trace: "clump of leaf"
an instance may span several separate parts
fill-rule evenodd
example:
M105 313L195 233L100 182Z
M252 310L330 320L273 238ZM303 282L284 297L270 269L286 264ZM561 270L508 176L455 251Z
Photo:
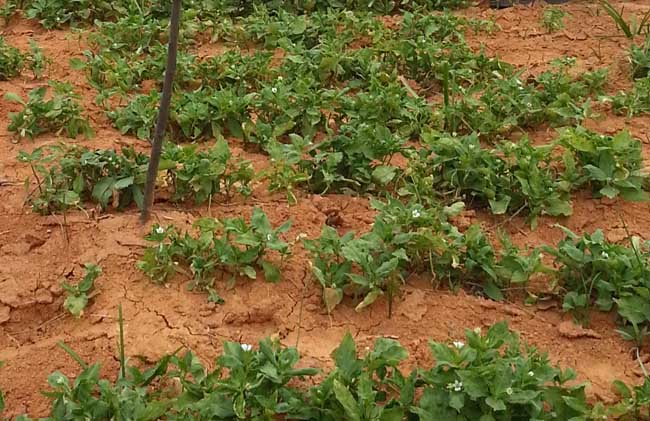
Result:
M116 414L132 420L147 413L147 420L164 418L183 419L307 419L337 420L478 419L490 416L496 420L506 413L509 419L605 419L608 413L599 402L593 407L587 402L583 384L567 384L576 377L574 372L553 366L546 355L520 341L517 334L509 330L505 321L494 325L485 332L466 330L465 340L452 343L429 342L436 364L433 368L419 367L406 374L398 366L408 358L408 353L397 340L379 337L365 354L359 355L358 346L348 332L332 354L335 367L307 389L301 381L320 372L312 368L298 368L300 357L296 349L283 347L278 341L262 340L257 347L247 344L226 342L213 370L208 370L191 351L167 355L146 370L127 365L126 358L120 357L120 371L115 381L102 378L99 364L88 365L67 346L60 344L81 366L82 370L74 381L57 371L47 378L51 389L47 395L52 401L50 418L62 418L66 415L90 419L114 418ZM636 389L636 397L643 397L642 390ZM121 341L121 356L125 350ZM626 412L622 406L618 413Z
M613 198L621 195L624 199L634 201L647 201L649 197L646 191L647 175L643 171L642 143L634 138L626 131L621 132L614 136L601 135L579 127L565 130L560 135L559 142L576 157L576 163L582 174L576 184L589 183L598 196Z
M411 189L411 184L417 184L422 180L430 180L422 185L427 190L418 191L420 195L439 197L451 202L462 200L472 207L489 207L493 214L518 214L525 212L534 227L539 215L567 216L572 213L570 192L574 186L570 178L565 177L562 168L562 157L555 153L555 145L533 146L526 138L518 143L502 142L493 149L482 148L477 135L454 137L432 133L424 137L427 147L419 151L419 160L412 161L409 181L404 185L405 190Z
M18 49L6 43L4 38L0 36L0 81L8 80L18 76L24 67L25 57Z
M198 232L195 236L188 232L181 234L173 227L154 226L146 239L156 244L146 249L138 267L154 281L158 283L167 283L176 272L185 272L184 268L188 269L192 276L191 287L210 291L214 287L215 281L220 278L228 278L227 284L232 287L237 277L242 276L255 280L260 269L263 273L267 282L276 282L280 280L282 263L290 252L289 244L280 239L280 235L290 229L291 221L287 221L277 228L273 228L266 214L259 208L254 208L249 224L242 217L221 219L203 218L195 222L194 227ZM281 261L279 265L270 260L267 254L272 251L279 254Z
M556 248L547 247L546 251L555 258L560 291L564 298L563 309L572 312L580 321L587 322L589 310L594 306L601 311L610 311L615 308L622 322L621 332L625 338L636 341L638 346L642 344L650 323L650 243L641 241L637 236L629 238L629 246L608 242L602 231L598 230L591 234L578 235L563 227L566 237Z
M9 114L10 122L8 130L14 132L21 138L27 137L31 139L45 133L64 134L68 137L75 138L81 134L87 137L92 137L93 132L87 119L82 116L83 109L79 102L80 96L75 93L72 85L64 82L50 81L49 86L52 92L51 99L46 99L48 87L43 86L30 91L26 102L18 95L14 93L6 93L5 98L10 101L17 103L24 107L20 112Z
M92 298L95 294L93 290L95 281L102 272L101 268L97 264L87 263L85 265L85 273L83 278L77 285L72 285L65 282L61 285L66 292L67 296L64 302L63 306L69 313L78 318L82 316L90 298Z
M269 192L284 191L286 195L287 201L291 204L297 204L296 187L304 184L309 180L309 176L301 166L302 158L302 153L307 142L306 140L295 134L290 135L291 144L283 144L279 142L270 142L266 147L270 160L269 166L264 172L262 176L269 182L268 188Z
M612 102L614 111L618 114L627 114L628 118L629 118L642 114L650 113L650 76L636 80L630 91L622 91L613 97L609 98Z

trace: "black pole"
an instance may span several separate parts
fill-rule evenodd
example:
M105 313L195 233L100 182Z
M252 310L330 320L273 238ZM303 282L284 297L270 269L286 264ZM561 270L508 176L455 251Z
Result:
M181 0L173 0L170 24L168 46L168 54L164 80L157 121L152 142L152 147L150 160L148 166L143 205L141 213L141 224L147 223L154 200L154 192L165 130L168 121L170 104L173 88L173 83L176 67L180 21L181 7Z

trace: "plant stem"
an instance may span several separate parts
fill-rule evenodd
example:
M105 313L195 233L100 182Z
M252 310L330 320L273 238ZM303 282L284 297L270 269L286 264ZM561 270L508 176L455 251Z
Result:
M153 205L155 184L159 166L163 142L163 138L169 115L169 111L171 100L174 76L176 67L181 8L181 0L173 0L169 34L168 51L167 62L157 121L153 138L151 156L148 166L143 205L141 216L141 223L145 224L149 218L150 214L150 210Z

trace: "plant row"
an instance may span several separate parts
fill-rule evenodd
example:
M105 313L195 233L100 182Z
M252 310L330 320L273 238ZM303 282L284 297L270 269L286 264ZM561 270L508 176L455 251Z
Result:
M638 420L648 416L649 383L631 389L619 381L615 383L622 397L618 404L606 407L600 402L592 405L586 400L584 384L574 384L575 372L552 366L547 355L524 343L502 321L483 333L479 328L465 331L465 340L450 344L430 341L429 346L436 363L431 368L417 367L407 375L398 366L408 358L408 352L394 339L378 338L371 349L360 357L352 336L348 333L332 354L334 368L324 373L314 368L301 368L298 349L282 347L278 341L262 340L257 348L247 344L226 342L213 370L208 370L191 351L165 356L151 368L143 370L126 363L123 339L120 343L120 370L115 381L101 377L99 364L88 365L67 346L61 345L81 366L82 371L73 381L57 370L48 377L51 412L47 420L108 419L170 420L193 419L233 420L238 419L337 420L428 420L435 419L480 420L557 419L586 420L605 419L609 416ZM304 379L317 376L310 387L304 385ZM19 416L17 420L28 421L28 416Z
M90 200L105 208L110 205L118 210L134 203L141 207L143 197L145 177L149 158L132 147L123 147L120 154L114 150L90 150L83 147L62 144L57 146L39 147L30 153L21 151L17 159L30 165L37 187L27 195L34 211L42 213L52 213L74 207L80 207L86 201ZM251 191L250 184L253 178L253 169L249 162L232 156L227 143L222 139L209 149L199 150L195 147L168 145L163 152L157 184L161 196L175 202L192 200L196 203L205 203L217 194L229 199L235 192L248 197Z
M463 202L436 208L413 202L406 204L392 198L389 202L372 201L378 213L371 230L361 235L349 232L341 236L334 228L325 225L319 238L303 240L303 245L311 256L310 266L314 280L321 286L324 305L330 313L344 300L355 302L357 312L386 296L390 318L394 297L399 295L401 286L414 274L426 274L435 286L444 285L455 291L464 288L500 301L513 289L526 290L530 279L542 276L554 287L542 294L561 298L564 310L572 313L579 320L587 324L590 310L616 311L621 322L621 334L641 346L650 325L650 243L631 236L628 245L608 242L601 231L579 236L564 228L567 237L555 247L545 246L522 251L501 233L497 249L478 225L473 225L461 232L450 220L463 210ZM209 291L211 301L222 302L216 287L223 279L230 288L238 277L256 278L261 271L267 281L275 282L280 279L283 263L291 252L293 243L286 243L280 236L290 228L290 220L274 229L262 210L255 208L249 223L241 217L221 219L204 218L197 221L192 230L180 232L175 228L155 225L147 239L153 243L144 253L138 267L157 283L169 282L178 272L191 277L190 287ZM552 263L543 257L544 253L554 259Z
M256 178L268 180L268 190L285 192L290 203L297 201L296 190L302 187L316 193L352 191L362 193L391 189L399 196L413 198L422 203L451 203L462 201L473 208L489 208L493 214L526 215L534 227L540 215L567 216L572 213L571 192L590 187L595 197L614 198L618 196L635 201L647 200L648 178L644 171L640 142L624 131L614 136L599 135L582 128L562 130L557 140L545 146L534 146L525 139L515 143L504 141L491 148L484 148L476 135L450 136L434 132L423 133L420 147L411 147L382 127L363 123L358 131L314 143L295 134L290 136L288 143L270 142L267 148L271 159L268 167ZM38 189L30 194L30 201L36 211L50 213L91 200L105 208L110 203L116 208L122 208L134 202L140 206L148 157L125 147L120 154L114 150L90 150L81 146L36 148L33 153L20 152L19 160L30 164ZM249 196L254 172L249 162L232 157L226 141L221 138L211 149L203 150L171 144L163 151L160 187L170 192L168 199L177 202L192 200L202 204L218 194L228 199L235 193ZM408 159L405 168L391 164L397 154Z

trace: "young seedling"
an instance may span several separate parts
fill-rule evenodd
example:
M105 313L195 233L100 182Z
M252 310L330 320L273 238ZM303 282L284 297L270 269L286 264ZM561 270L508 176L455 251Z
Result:
M61 285L66 292L67 296L63 305L66 310L75 317L78 318L82 316L89 300L97 294L97 291L92 291L94 287L94 283L97 278L102 272L101 268L97 265L90 263L85 263L85 273L83 279L76 285L72 285L65 282Z
M555 7L549 7L544 10L542 17L542 26L546 29L548 33L552 33L564 28L565 26L564 19L568 14L567 12L559 8Z

